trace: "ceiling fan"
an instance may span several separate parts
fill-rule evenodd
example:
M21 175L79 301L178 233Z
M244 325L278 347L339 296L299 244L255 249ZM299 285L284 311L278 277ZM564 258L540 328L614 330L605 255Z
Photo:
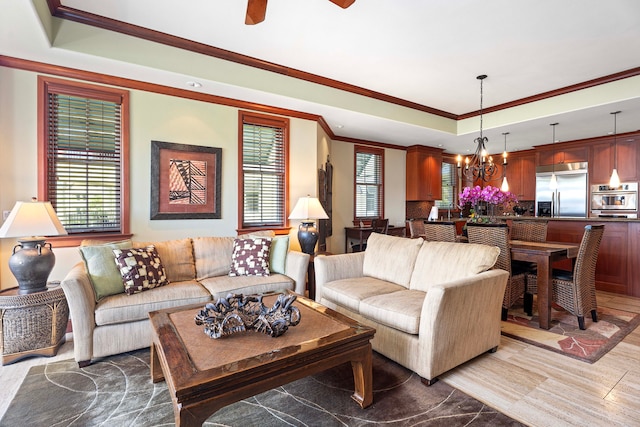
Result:
M248 25L254 25L264 21L266 13L267 0L248 0L247 13L246 11L245 24ZM344 9L348 8L352 4L356 1L354 0L328 0Z

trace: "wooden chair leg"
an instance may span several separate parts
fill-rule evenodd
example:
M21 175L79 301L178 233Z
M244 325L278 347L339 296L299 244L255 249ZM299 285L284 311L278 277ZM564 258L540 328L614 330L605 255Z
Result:
M491 353L495 353L497 351L498 347L499 346L496 346L492 348L487 352Z
M525 312L528 316L532 316L533 314L533 294L527 293L524 294L524 299L523 303Z
M577 316L578 320L579 328L580 330L584 330L586 329L585 327L584 316Z
M508 316L508 309L503 307L502 306L501 319L502 321L506 321Z
M79 368L83 368L89 366L91 364L91 360L87 360L85 361L80 361L78 362L78 366Z
M591 310L591 314L593 322L598 322L597 316L597 312L594 308L594 310Z

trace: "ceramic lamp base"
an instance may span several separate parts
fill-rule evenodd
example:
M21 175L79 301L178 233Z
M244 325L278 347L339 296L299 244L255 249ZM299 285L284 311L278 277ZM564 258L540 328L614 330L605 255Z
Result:
M315 226L314 222L303 222L299 225L298 238L299 242L303 253L313 255L315 251L315 247L318 240L318 232Z

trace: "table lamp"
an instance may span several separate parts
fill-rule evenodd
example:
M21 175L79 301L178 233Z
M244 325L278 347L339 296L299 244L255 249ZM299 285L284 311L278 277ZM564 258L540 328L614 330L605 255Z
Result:
M318 198L308 196L301 197L296 204L288 219L298 219L303 221L299 224L298 238L303 252L313 256L318 238L317 228L315 226L315 219L329 219Z
M0 229L0 237L18 237L18 244L13 249L13 253L9 260L9 267L18 282L18 294L28 294L47 290L47 280L55 264L55 256L52 251L50 243L45 243L45 236L66 235L66 231L60 222L50 202L39 202L34 199L30 202L17 202L4 223ZM20 237L25 235L30 237Z

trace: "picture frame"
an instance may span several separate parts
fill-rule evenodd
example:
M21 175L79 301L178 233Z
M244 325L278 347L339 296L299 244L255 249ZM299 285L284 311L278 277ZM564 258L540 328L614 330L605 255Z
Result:
M150 220L193 219L221 219L221 168L222 148L157 141L151 141L151 199Z

